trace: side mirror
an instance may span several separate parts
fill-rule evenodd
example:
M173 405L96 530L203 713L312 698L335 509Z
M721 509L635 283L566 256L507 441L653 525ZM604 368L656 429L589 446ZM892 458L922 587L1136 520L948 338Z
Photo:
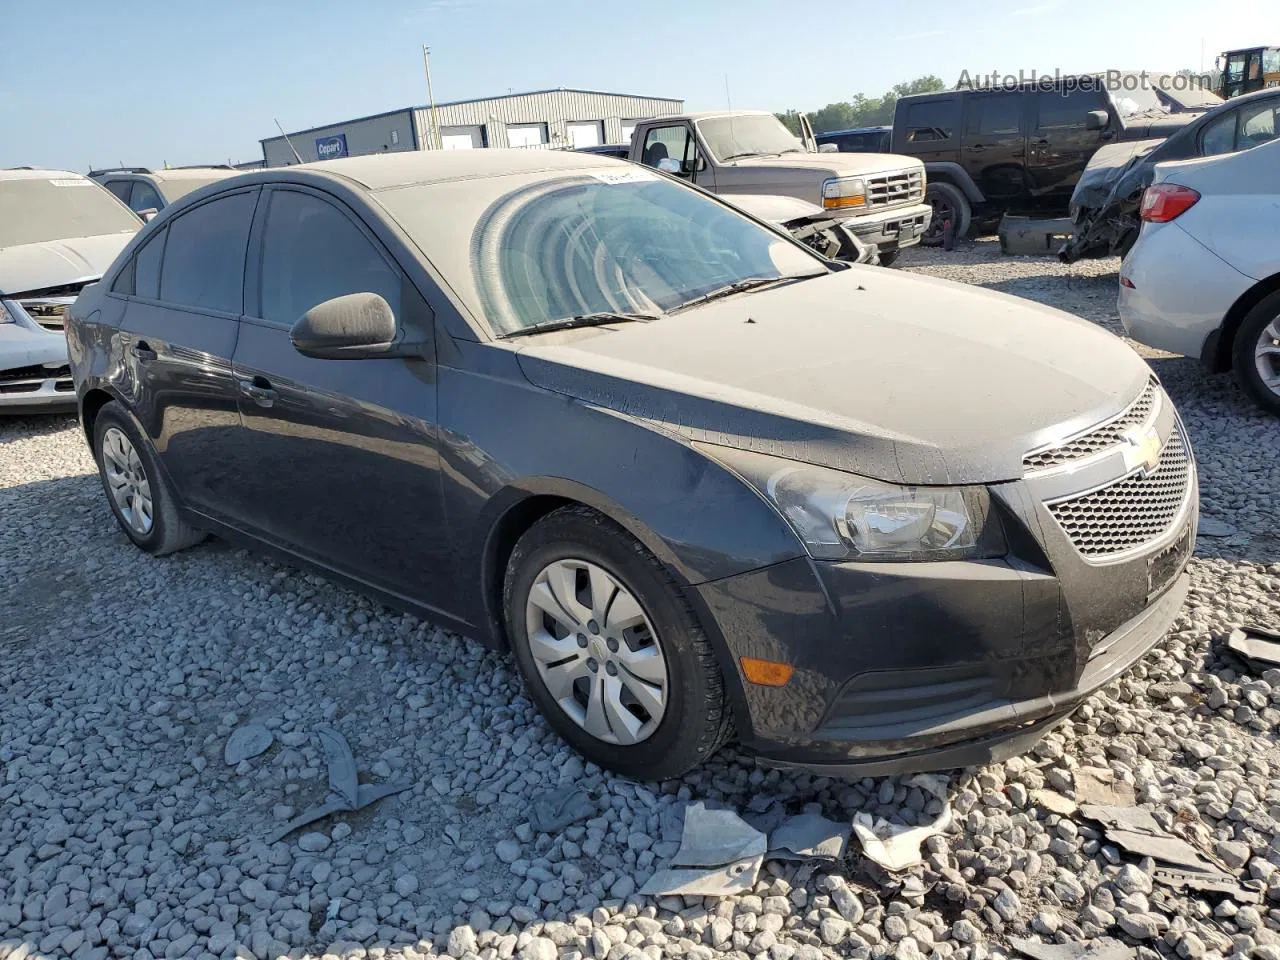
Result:
M824 143L818 145L818 153L838 153L839 149L838 145L834 143Z
M158 210L155 208L145 208L142 210L138 211L138 216L145 221L150 221L158 214Z
M680 172L685 175L691 175L706 170L706 161L704 157L699 154L693 161L683 161L680 165Z
M662 172L669 174L678 175L682 173L682 166L680 161L674 158L667 157L660 159L657 163L656 169Z
M1109 125L1109 114L1104 110L1095 110L1089 112L1086 116L1086 129L1092 131L1103 130Z
M391 350L396 334L396 320L390 305L379 294L363 292L333 298L316 305L301 316L290 329L290 339L295 349L306 356L321 359L357 359L387 355Z

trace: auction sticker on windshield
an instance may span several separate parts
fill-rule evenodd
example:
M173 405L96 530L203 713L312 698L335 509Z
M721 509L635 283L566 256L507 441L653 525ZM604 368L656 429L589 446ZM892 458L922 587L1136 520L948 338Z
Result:
M589 171L588 175L604 183L615 184L653 181L659 179L657 175L638 168L632 170L610 171Z

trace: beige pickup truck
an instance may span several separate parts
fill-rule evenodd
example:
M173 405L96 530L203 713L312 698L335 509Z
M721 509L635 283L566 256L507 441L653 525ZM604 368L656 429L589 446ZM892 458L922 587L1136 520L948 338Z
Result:
M932 209L923 202L926 185L923 163L907 156L867 153L831 153L819 150L807 128L803 139L795 137L773 114L759 111L723 111L664 117L638 123L632 136L629 159L691 181L716 194L733 195L756 194L789 196L815 204L842 220L863 242L878 247L880 263L888 266L902 248L918 243L929 223Z

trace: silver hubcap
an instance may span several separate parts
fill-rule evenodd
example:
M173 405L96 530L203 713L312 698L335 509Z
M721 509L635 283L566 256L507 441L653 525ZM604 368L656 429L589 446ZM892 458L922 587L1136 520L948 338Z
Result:
M628 746L649 738L661 722L667 702L668 679L667 666L656 632L635 597L620 581L603 568L583 560L567 559L548 564L536 577L527 602L526 623L531 652L541 679L562 710L590 735L603 742Z
M117 428L111 427L104 432L102 454L103 468L112 496L120 515L131 530L140 535L145 535L151 530L153 523L153 501L148 479L136 450L127 436Z
M1262 331L1255 346L1254 356L1257 372L1264 385L1273 393L1280 394L1280 317L1277 317Z

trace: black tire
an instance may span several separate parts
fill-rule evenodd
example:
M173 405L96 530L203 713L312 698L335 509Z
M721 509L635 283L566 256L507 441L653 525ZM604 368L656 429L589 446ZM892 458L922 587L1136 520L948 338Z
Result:
M504 588L504 613L512 649L529 693L553 729L587 759L621 775L642 780L661 780L682 775L712 756L732 735L731 715L714 652L686 599L665 567L625 530L595 511L580 505L553 511L530 528L518 542L508 562ZM531 649L525 611L535 580L545 568L559 560L581 560L602 567L634 596L652 624L667 667L667 695L665 711L648 739L629 745L610 743L591 735L561 708L540 675Z
M1238 380L1243 388L1260 407L1274 415L1280 416L1280 388L1268 387L1258 368L1258 363L1255 359L1255 351L1263 338L1274 343L1278 338L1266 332L1270 326L1274 332L1280 332L1280 290L1264 298L1246 315L1236 333L1232 346L1233 367ZM1269 361L1271 368L1276 374L1280 374L1280 355L1276 355Z
M879 261L879 265L885 267L890 267L899 257L901 253L901 248L896 248L890 251L881 251L878 253Z
M205 539L208 534L191 526L181 518L169 483L158 467L153 448L134 419L118 401L110 401L99 410L95 419L93 451L109 506L121 528L135 545L152 555L161 556L193 545ZM135 450L151 495L152 511L150 528L141 533L126 518L112 491L104 456L104 439L112 428L124 434Z
M945 238L945 221L950 217L953 227L953 238L959 240L966 236L970 228L972 213L971 207L967 199L959 188L951 184L943 182L930 182L927 187L925 200L933 209L933 215L928 229L920 240L922 245L932 247L942 246Z

